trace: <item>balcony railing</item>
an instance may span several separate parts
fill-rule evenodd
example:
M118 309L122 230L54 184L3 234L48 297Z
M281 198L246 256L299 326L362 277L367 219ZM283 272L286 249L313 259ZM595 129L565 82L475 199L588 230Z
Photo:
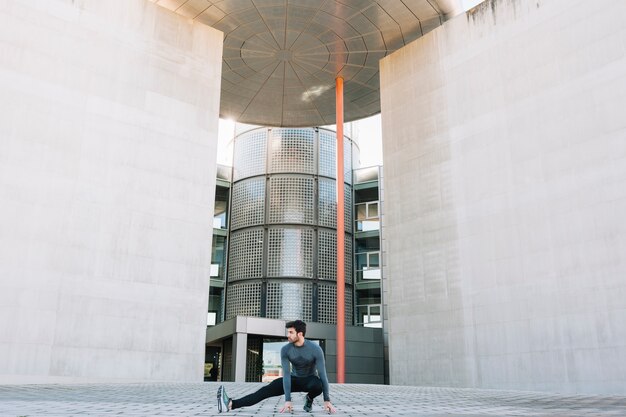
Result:
M355 204L355 231L359 232L375 230L379 230L380 226L379 213L379 201L368 202Z
M217 179L219 179L227 181L231 181L231 177L232 167L224 165L218 164L217 165L216 175Z
M380 257L380 251L369 251L367 252L355 253L355 268L357 276L357 281L372 280L381 280Z
M379 178L379 168L377 165L372 167L367 167L354 170L354 183L356 184L374 181L377 181Z
M213 228L220 229L226 229L227 227L227 217L225 212L223 212L219 214L214 216L213 221Z
M357 305L357 325L367 327L382 328L382 308L381 304L367 304L365 305Z

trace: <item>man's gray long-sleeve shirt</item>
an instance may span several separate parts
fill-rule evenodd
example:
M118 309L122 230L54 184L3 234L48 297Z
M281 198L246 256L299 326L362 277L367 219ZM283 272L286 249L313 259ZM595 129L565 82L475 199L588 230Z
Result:
M330 401L329 392L329 385L325 367L325 361L323 352L320 346L305 339L303 346L299 347L290 342L281 349L281 362L284 374L283 377L283 385L285 396L285 401L291 401L291 376L304 377L316 375L316 371L322 383L324 401ZM289 371L291 362L291 374Z

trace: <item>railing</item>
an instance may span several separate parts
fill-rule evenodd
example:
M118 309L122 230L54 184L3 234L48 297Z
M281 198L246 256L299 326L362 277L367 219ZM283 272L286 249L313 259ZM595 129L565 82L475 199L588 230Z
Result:
M364 231L379 230L380 226L379 213L379 201L368 202L355 204L355 231L360 232Z
M223 212L219 214L214 216L213 223L213 228L218 229L226 229L227 227L227 219L226 212Z
M357 325L367 327L382 328L382 308L381 304L367 304L365 305L357 305Z
M355 254L355 268L357 275L357 281L370 280L381 280L380 257L380 251L369 251L367 252L360 252Z
M224 180L230 182L231 180L232 167L220 164L217 164L216 177L218 179Z
M376 181L379 179L379 166L374 166L372 167L367 167L354 170L354 184Z

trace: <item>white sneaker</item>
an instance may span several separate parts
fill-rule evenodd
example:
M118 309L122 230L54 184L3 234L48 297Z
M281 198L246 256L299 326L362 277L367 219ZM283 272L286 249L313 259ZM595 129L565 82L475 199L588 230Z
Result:
M217 395L218 409L219 413L226 412L230 411L229 410L230 397L227 394L225 389L223 385L222 385L218 388Z

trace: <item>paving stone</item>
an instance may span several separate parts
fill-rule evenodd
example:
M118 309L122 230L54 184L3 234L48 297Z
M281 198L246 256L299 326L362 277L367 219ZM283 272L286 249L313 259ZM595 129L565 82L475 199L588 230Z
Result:
M449 388L347 384L331 384L331 397L338 410L336 416L373 417L387 416L452 417L518 416L564 417L597 417L626 416L626 397L616 396L565 395L531 392ZM266 416L282 416L279 411L283 403L283 397L273 397L251 407L233 411L227 414L219 414L216 405L216 391L220 383L101 384L0 385L0 416L37 416L56 417L79 416L161 416L165 417L229 415L239 417ZM320 398L315 400L313 412L309 413L302 410L304 393L294 393L293 398L295 410L292 416L324 416L323 403ZM236 398L254 391L264 384L258 383L224 383L229 395Z

